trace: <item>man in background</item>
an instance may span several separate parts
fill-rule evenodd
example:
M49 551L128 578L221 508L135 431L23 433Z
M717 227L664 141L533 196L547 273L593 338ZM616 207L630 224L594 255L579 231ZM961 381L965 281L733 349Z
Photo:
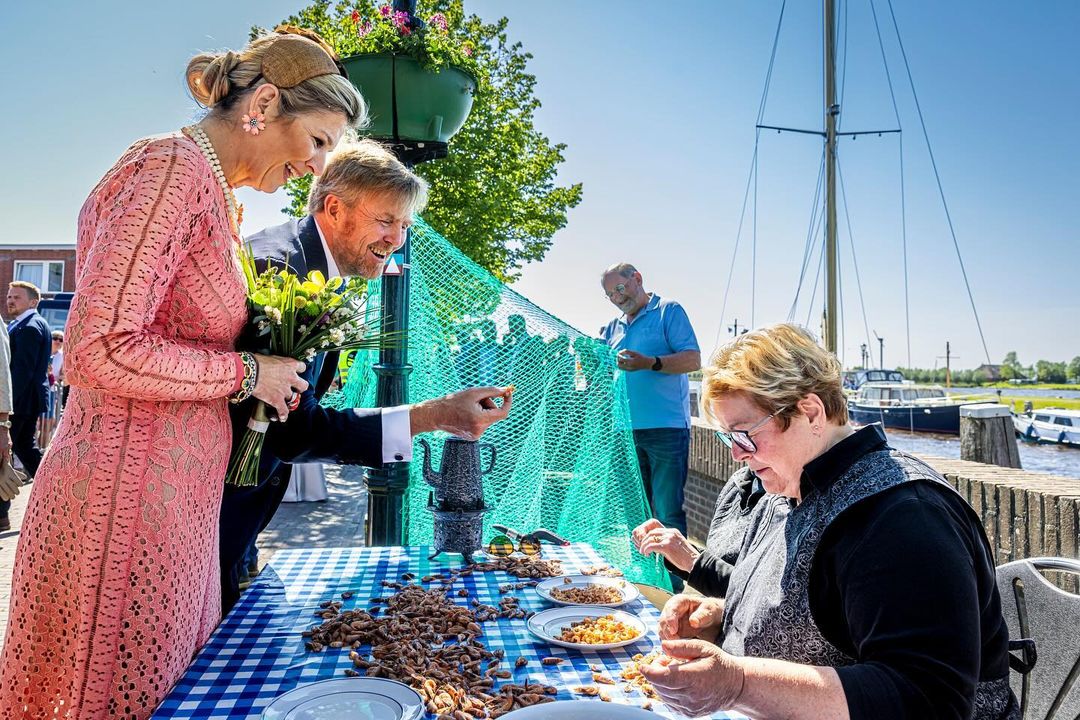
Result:
M625 373L635 447L646 494L654 516L665 526L687 533L686 516L683 507L685 482L687 477L690 430L689 386L687 374L701 368L700 348L685 311L677 302L645 291L641 273L630 263L620 263L609 268L602 275L602 286L608 298L622 313L601 330L601 338L616 351L617 368ZM681 581L672 575L676 590L681 589Z
M6 325L0 322L0 469L7 463L12 462L10 429L11 425L10 417L12 410L12 388L10 372L10 348ZM9 515L10 501L0 501L0 532L5 532L11 529Z
M11 431L12 449L31 479L35 476L43 453L37 444L36 432L39 418L47 407L49 392L48 367L52 349L52 337L48 323L36 310L41 297L40 291L32 282L16 281L10 284L6 297L8 316L12 319L7 328L11 347L11 361L10 366L13 394L12 422Z

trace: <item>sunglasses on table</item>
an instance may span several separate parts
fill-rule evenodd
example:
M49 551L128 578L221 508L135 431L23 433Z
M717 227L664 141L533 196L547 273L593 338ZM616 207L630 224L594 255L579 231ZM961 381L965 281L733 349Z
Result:
M761 428L772 419L785 410L787 408L782 408L767 416L746 430L731 430L727 431L719 430L715 431L716 436L727 448L731 449L733 445L737 445L743 450L750 453L756 453L758 448L751 436L754 432Z
M527 556L541 556L541 544L539 539L530 534L522 535L516 545L512 539L506 535L501 534L492 538L488 545L487 550L490 555L498 557L506 557L512 555L516 550Z

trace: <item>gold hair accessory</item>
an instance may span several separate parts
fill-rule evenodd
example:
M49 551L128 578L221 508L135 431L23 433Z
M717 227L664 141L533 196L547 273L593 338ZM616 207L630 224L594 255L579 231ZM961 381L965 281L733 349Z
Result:
M261 69L263 77L270 83L280 88L292 88L314 77L340 74L347 77L343 69L325 44L304 35L297 34L295 28L283 26L277 29L278 34L264 55Z

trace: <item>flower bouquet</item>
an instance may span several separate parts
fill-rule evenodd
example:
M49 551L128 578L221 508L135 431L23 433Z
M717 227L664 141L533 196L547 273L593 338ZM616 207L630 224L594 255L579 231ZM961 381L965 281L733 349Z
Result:
M392 348L404 345L405 333L398 331L376 331L369 322L365 279L359 278L324 277L317 269L301 279L286 266L281 268L272 265L260 273L249 248L239 256L247 287L247 299L250 315L247 336L256 338L260 353L293 358L310 364L320 352ZM229 464L225 481L231 485L250 486L257 484L257 474L266 431L271 420L271 410L263 401L256 401L244 435Z

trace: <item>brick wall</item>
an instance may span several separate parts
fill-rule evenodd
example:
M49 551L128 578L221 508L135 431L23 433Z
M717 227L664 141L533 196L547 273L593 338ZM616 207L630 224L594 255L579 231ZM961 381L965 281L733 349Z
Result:
M1030 557L1056 556L1080 559L1080 479L1000 467L967 461L930 457L923 457L945 477L972 506L981 518L997 564ZM1063 587L1074 592L1080 591L1080 584L1074 575Z
M729 450L716 439L712 430L694 417L691 430L689 470L685 491L684 507L687 515L688 531L691 539L703 543L706 537L719 491L724 483L742 464L734 461Z
M75 283L75 248L43 249L39 247L15 248L8 246L0 249L0 296L6 294L8 286L14 278L14 261L33 261L60 260L64 262L63 292L73 292ZM6 318L6 307L3 314Z
M13 249L9 247L0 249L0 287L5 290L13 278L15 261L33 261L60 260L65 262L63 285L63 292L74 292L75 270L75 248L49 249L32 248L22 249Z
M981 518L997 564L1030 557L1055 556L1080 559L1080 479L923 455L924 460L940 472L972 506ZM725 481L739 466L732 459L729 451L716 440L711 431L695 419L691 432L689 475L686 487L686 507L689 534L699 542L706 537L717 494ZM1076 579L1072 578L1064 587L1078 591Z

